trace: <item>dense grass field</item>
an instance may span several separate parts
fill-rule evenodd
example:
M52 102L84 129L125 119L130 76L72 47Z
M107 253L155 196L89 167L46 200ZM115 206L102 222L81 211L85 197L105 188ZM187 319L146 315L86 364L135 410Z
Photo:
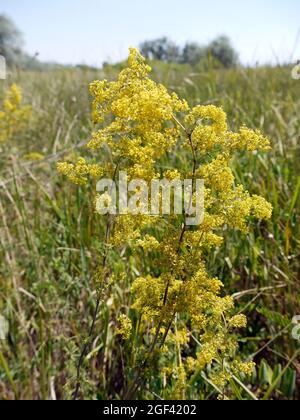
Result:
M32 116L29 126L8 142L0 145L0 314L9 321L8 339L0 341L0 399L70 399L73 390L78 358L94 311L96 287L94 274L101 256L104 231L103 222L93 209L94 186L74 187L56 172L56 161L89 154L84 147L93 128L91 121L91 98L88 91L88 84L96 79L115 79L120 66L108 66L98 71L81 68L40 72L13 71L5 82L0 81L0 98L12 83L17 83L23 90L24 102L32 105ZM210 275L216 275L224 282L226 294L234 295L238 311L248 316L248 327L241 331L239 338L240 351L245 358L256 362L256 371L251 378L233 378L224 395L231 399L298 399L300 395L300 342L293 338L293 318L300 314L300 234L299 230L300 214L300 80L293 80L288 67L223 70L203 69L196 70L186 66L153 63L154 78L193 104L211 104L222 106L228 115L230 126L233 130L244 124L253 129L258 128L271 139L272 152L245 156L241 152L235 159L233 165L236 178L254 193L263 195L275 207L271 222L254 224L250 234L225 233L225 244L211 254L208 267ZM121 399L126 378L132 374L136 361L128 343L124 343L116 333L117 317L132 305L131 282L138 275L139 261L124 251L124 256L116 260L115 275L125 266L128 275L109 285L97 321L90 353L86 359L83 372L82 393L86 399ZM193 377L188 386L187 397L191 399L217 399L220 390L204 374ZM167 398L168 383L165 393L160 393L161 385L147 390L139 398ZM33 153L43 154L42 160L33 160Z

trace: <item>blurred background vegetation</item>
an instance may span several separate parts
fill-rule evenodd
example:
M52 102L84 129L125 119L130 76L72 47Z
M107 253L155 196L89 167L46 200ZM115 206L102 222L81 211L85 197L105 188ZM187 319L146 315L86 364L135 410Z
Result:
M63 399L70 396L80 347L84 338L94 309L95 295L94 273L102 250L103 226L100 218L93 211L93 184L88 189L72 186L56 173L56 161L88 154L82 146L86 143L92 130L88 84L96 79L114 79L126 63L105 64L101 70L83 66L71 67L39 62L37 57L30 57L23 52L21 35L10 19L0 16L0 54L6 56L9 68L7 80L0 84L0 99L11 83L17 83L24 92L24 103L32 105L32 117L28 128L0 147L0 312L9 322L8 340L0 341L0 399ZM250 321L240 338L240 350L246 358L254 357L257 367L252 379L236 378L227 391L228 398L237 399L299 399L300 381L299 341L292 338L293 317L300 314L299 282L300 262L299 206L300 202L300 149L299 144L300 122L300 80L292 80L290 66L245 68L239 64L237 55L225 36L206 46L190 43L181 49L166 38L144 42L140 48L152 63L154 79L165 84L192 104L214 104L223 107L228 115L231 129L236 129L244 123L253 128L261 129L271 140L273 149L270 154L238 155L232 164L237 180L248 186L252 193L259 193L274 205L274 214L271 222L253 226L252 232L247 235L225 232L225 245L210 255L209 273L218 276L225 284L225 291L234 295L238 312L244 312ZM110 287L96 324L96 336L86 363L83 388L86 398L120 398L119 392L134 366L134 356L128 350L132 343L125 343L115 334L118 316L131 306L130 283L143 265L142 257L129 255L125 251L115 258L116 281ZM215 399L218 393L213 384L208 382L204 372L189 384L188 394L190 398ZM149 399L165 396L158 394L154 383L153 389L147 390ZM126 267L127 278L118 279L118 274ZM191 339L191 347L198 344Z

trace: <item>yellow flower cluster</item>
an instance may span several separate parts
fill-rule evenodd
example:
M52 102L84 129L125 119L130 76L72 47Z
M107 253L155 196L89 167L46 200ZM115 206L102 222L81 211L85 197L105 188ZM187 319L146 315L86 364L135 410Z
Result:
M226 113L221 109L212 105L189 108L188 104L149 78L150 68L137 50L131 48L127 68L121 72L116 82L99 81L93 82L90 89L93 96L93 121L101 126L93 133L87 148L99 155L99 164L89 164L82 157L75 165L67 162L58 164L58 170L76 184L86 184L89 175L96 178L118 175L118 171L127 171L129 179L140 178L148 182L162 175L171 180L202 177L205 182L205 214L203 223L193 228L187 227L185 214L165 217L125 214L114 217L110 232L109 245L115 249L127 247L134 252L137 276L132 286L134 301L133 308L139 313L141 321L140 334L150 334L149 342L153 341L152 350L163 351L166 369L173 358L165 356L166 348L172 356L175 346L179 365L170 367L171 371L176 371L182 382L196 371L216 362L216 366L222 365L224 359L234 361L237 344L233 329L246 327L246 319L243 315L233 316L234 306L232 297L220 295L223 285L219 279L210 277L206 269L206 257L209 249L223 244L222 229L230 227L247 233L250 217L267 220L272 216L272 207L263 197L253 196L241 185L236 184L235 178L230 166L231 159L235 150L268 150L271 144L261 133L242 127L239 133L234 133L229 130ZM190 329L196 335L199 346L192 356L185 357L179 348L187 344ZM177 166L161 172L161 160L171 153L174 158L169 160ZM128 337L131 332L127 318L120 318L122 334ZM183 391L178 382L173 391L176 398L182 396ZM109 164L102 159L107 154L97 152L101 148L109 153ZM249 365L239 365L242 372L250 372ZM180 157L189 162L188 167L182 167ZM221 383L226 382L229 377L221 372ZM176 318L176 331L173 323Z
M16 85L14 83L6 93L0 111L0 143L4 143L10 139L16 134L22 131L27 125L31 115L31 106L22 106L22 90Z
M160 244L156 238L152 236L146 234L144 238L137 241L137 246L141 247L144 251L148 252L157 250L158 249L159 249Z
M130 178L136 178L151 179L155 177L154 164L156 160L174 147L178 139L180 132L179 126L172 124L174 111L182 112L188 109L186 102L179 100L176 94L170 95L165 87L150 80L148 76L151 68L145 64L145 59L134 49L130 49L129 68L121 72L117 82L97 81L91 84L90 89L91 93L94 97L93 106L93 119L95 123L102 123L101 129L93 133L92 137L87 147L94 152L106 144L115 160L125 159L128 163L127 167ZM59 164L59 171L65 174L68 169L73 180L82 182L86 181L79 172L79 177L76 176L77 168L66 167Z
M68 163L66 162L62 162L57 164L57 168L60 173L68 177L71 182L78 185L83 185L87 183L88 179L88 175L98 179L104 174L103 169L100 165L96 164L88 164L84 158L79 158L75 164Z
M235 179L232 171L230 167L230 160L228 150L218 153L218 155L209 163L204 165L197 171L197 175L201 176L205 180L206 190L206 206L207 210L214 209L214 213L217 213L218 221L222 220L222 225L226 224L234 228L248 233L248 221L251 216L261 220L267 220L271 218L272 214L272 205L262 197L256 195L252 196L246 191L242 185L235 185Z
M192 140L194 145L202 154L214 149L216 145L223 144L227 130L227 117L223 110L212 105L207 106L196 106L185 119L185 123L189 126L192 131Z
M245 126L243 126L238 134L232 132L229 138L229 144L232 149L246 149L249 151L255 151L259 149L267 151L270 150L270 144L269 140L265 137L257 130L255 131L251 130Z
M247 376L251 376L253 373L256 365L252 362L244 363L246 362L238 362L234 364L234 369L238 372L240 372Z
M117 335L121 335L124 340L129 340L131 336L132 330L132 324L131 320L124 314L119 316L118 321L119 326L117 330Z

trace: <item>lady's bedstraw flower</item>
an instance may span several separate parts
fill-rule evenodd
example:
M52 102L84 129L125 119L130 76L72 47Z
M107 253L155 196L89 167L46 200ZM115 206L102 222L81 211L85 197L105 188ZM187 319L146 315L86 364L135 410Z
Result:
M1 107L0 108L0 144L5 142L9 140L16 134L22 131L27 125L29 121L31 114L31 107L22 105L22 91L17 85L13 84L6 93Z
M124 315L120 315L118 319L118 322L119 326L116 332L118 336L119 335L122 336L123 339L125 340L129 340L131 336L132 330L132 323L128 316Z
M128 253L134 261L134 270L137 274L132 286L134 301L132 308L138 313L140 341L150 343L150 355L145 350L145 358L149 364L154 354L157 359L157 364L165 367L160 373L175 372L178 380L170 379L173 387L173 396L179 398L184 396L186 383L194 373L209 366L214 376L223 386L231 375L221 369L224 361L233 368L249 373L253 365L236 364L236 352L239 347L233 330L246 327L246 319L243 315L233 316L234 304L232 297L222 294L223 284L219 279L210 276L206 268L207 257L212 249L222 245L224 228L248 232L250 218L266 220L271 217L272 207L264 198L251 195L244 186L237 183L231 167L232 155L238 150L253 151L270 149L270 142L259 132L242 127L237 134L229 130L226 113L222 109L212 105L190 108L186 102L149 78L150 68L137 50L131 48L127 68L121 72L116 82L96 81L89 87L93 98L93 119L97 126L88 145L88 149L93 152L97 163L89 164L83 157L75 163L58 163L58 170L77 184L86 184L89 176L96 178L118 176L120 171L127 172L128 181L138 178L144 180L150 186L151 180L164 176L169 181L201 178L205 179L205 213L203 223L190 229L187 224L185 214L160 217L128 214L118 215L111 222L108 248L120 251L120 260ZM125 337L129 337L131 330L127 317L120 317L120 330ZM185 351L191 332L198 344ZM101 212L105 196L96 200L96 208ZM153 380L157 381L159 373L152 371ZM161 171L166 162L173 166ZM141 383L141 378L136 378L136 385ZM148 381L152 379L148 370Z
M67 163L69 162L62 162L57 164L57 168L60 173L68 177L71 182L78 185L85 185L88 180L88 176L98 179L103 175L103 168L96 164L88 164L84 158L79 158L75 164Z

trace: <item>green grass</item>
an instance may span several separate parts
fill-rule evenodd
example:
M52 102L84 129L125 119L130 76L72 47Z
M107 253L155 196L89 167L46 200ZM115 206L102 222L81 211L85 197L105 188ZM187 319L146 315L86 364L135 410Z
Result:
M55 172L56 161L68 156L86 154L81 148L91 132L89 82L105 77L112 80L120 69L116 66L101 71L77 69L13 73L0 86L0 95L9 84L16 82L23 88L25 101L33 105L33 118L28 129L3 146L0 153L0 313L10 322L8 339L0 343L0 399L68 399L74 387L75 368L81 345L86 335L95 304L95 286L94 274L101 255L104 225L93 212L93 185L86 189L72 186ZM300 261L299 209L300 201L300 81L292 80L290 68L270 68L196 71L186 66L170 66L154 63L154 77L193 103L221 105L228 114L231 128L235 129L244 123L253 128L259 128L272 140L272 153L249 156L238 155L234 162L235 176L254 193L260 193L274 205L274 214L271 223L256 225L250 235L225 234L225 245L210 256L209 271L223 280L227 292L235 295L238 310L248 315L249 325L240 338L240 350L246 358L253 356L258 369L251 380L233 378L229 395L236 399L298 399L300 382L299 342L292 339L292 318L300 313L299 283ZM135 362L126 345L114 334L117 316L131 304L130 283L138 268L138 261L125 255L112 261L116 275L125 266L129 277L111 285L97 321L92 351L86 362L83 384L85 398L121 398L120 391ZM216 398L218 392L202 372L190 384L188 392L189 398ZM41 152L47 157L44 161L28 163L22 158L28 152ZM146 395L149 399L157 397L155 389L150 389ZM123 361L128 370L123 371Z

